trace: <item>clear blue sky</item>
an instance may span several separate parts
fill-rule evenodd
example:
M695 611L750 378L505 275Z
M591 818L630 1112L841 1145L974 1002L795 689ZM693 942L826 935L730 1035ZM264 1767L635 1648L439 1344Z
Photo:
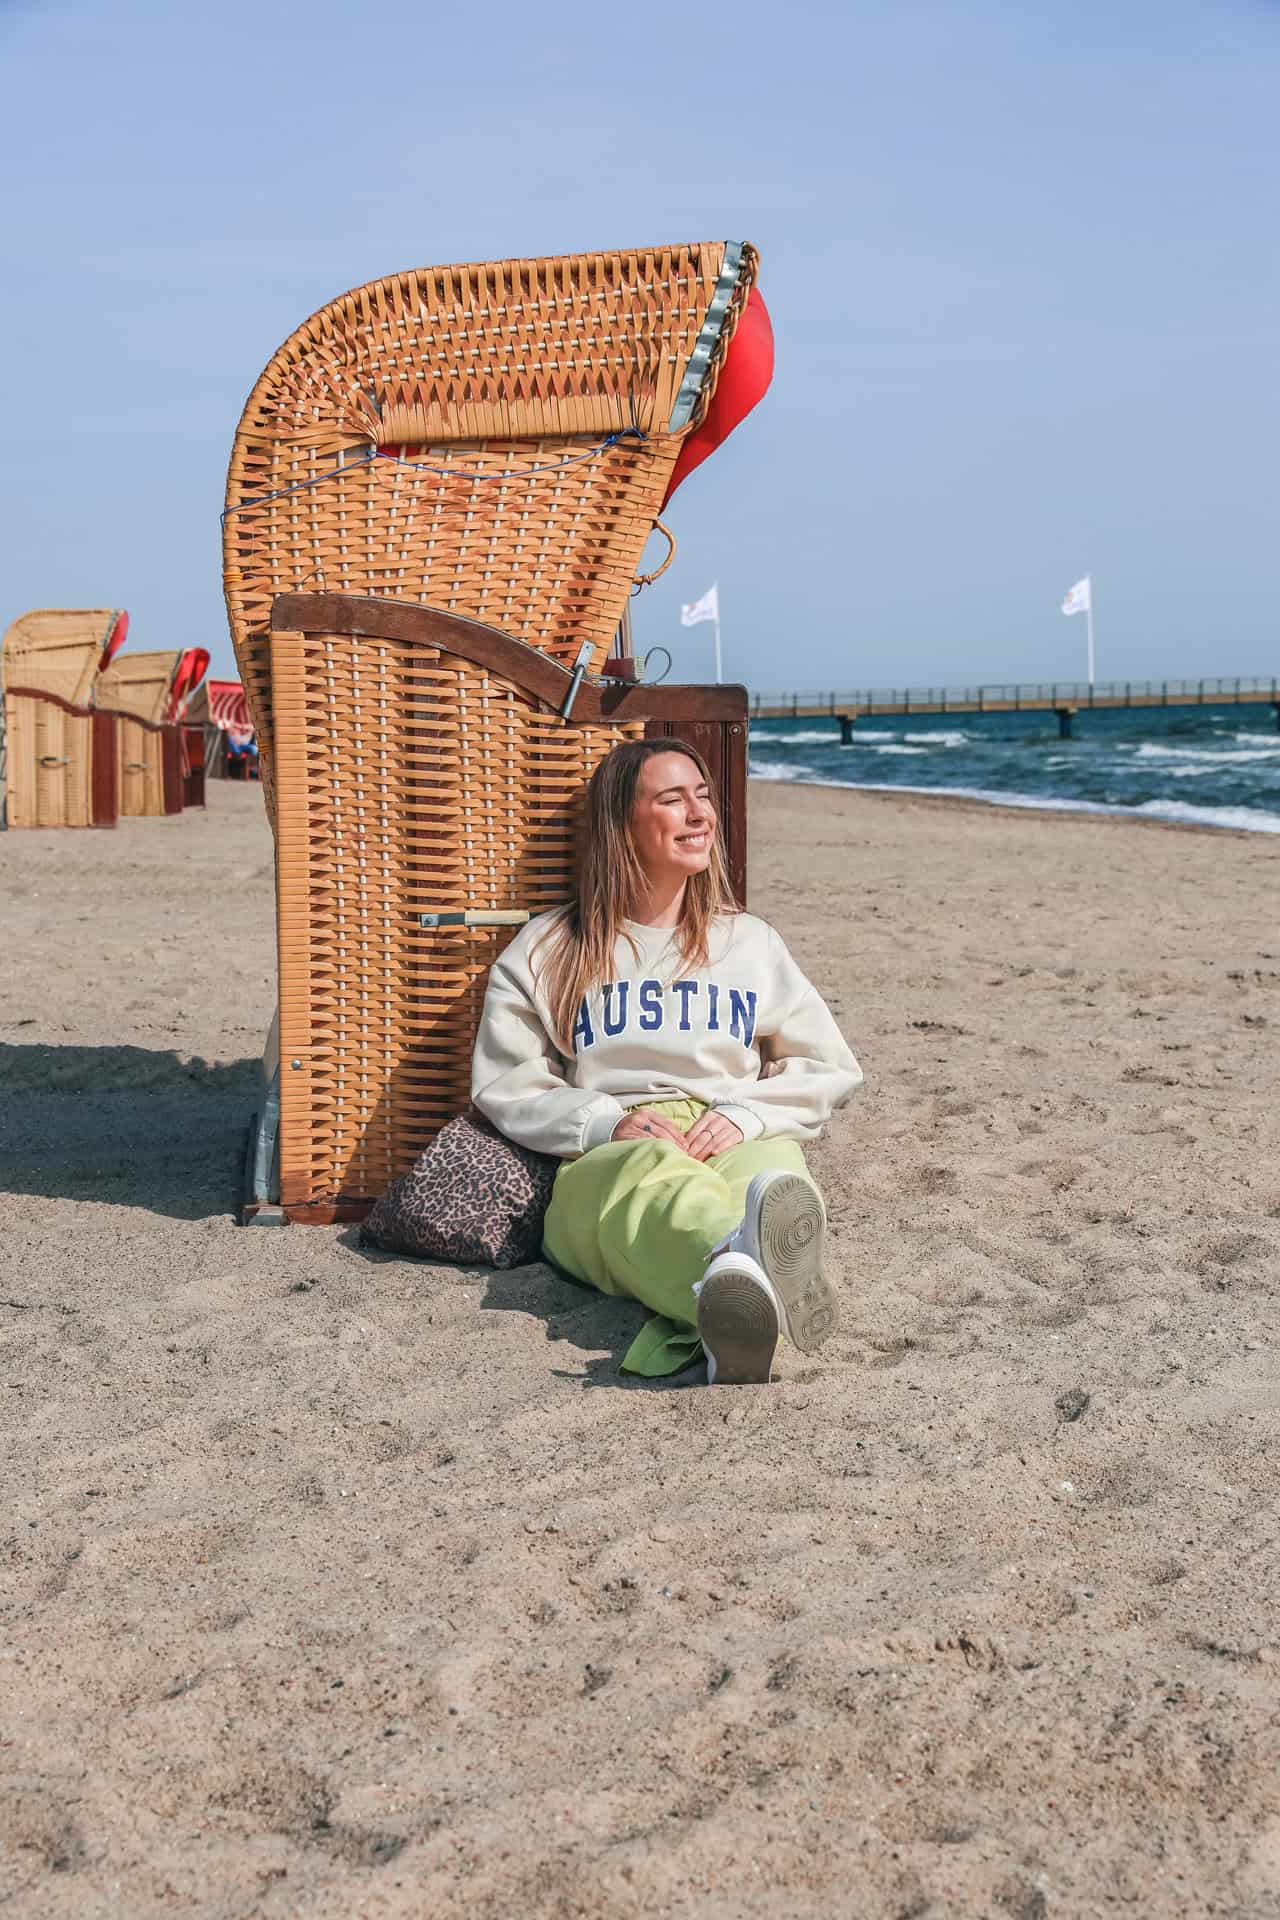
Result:
M669 643L679 678L710 677L709 627L679 628L678 603L721 583L727 675L760 687L1067 676L1083 669L1085 622L1059 614L1060 594L1086 570L1097 580L1099 677L1280 671L1280 549L1276 537L1280 7L1251 0L1052 0L1045 6L954 0L717 6L437 6L402 0L178 6L170 0L0 2L7 254L3 623L31 604L125 604L135 647L206 643L225 670L231 659L220 592L218 517L229 445L247 391L278 344L311 311L351 285L412 265L696 238L749 238L760 248L779 361L771 396L672 504L678 561L636 605L640 644Z

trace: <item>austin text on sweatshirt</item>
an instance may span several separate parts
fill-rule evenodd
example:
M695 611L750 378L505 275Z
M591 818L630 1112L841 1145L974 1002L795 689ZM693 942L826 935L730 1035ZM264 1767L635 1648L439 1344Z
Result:
M473 1102L503 1133L527 1147L568 1158L606 1143L627 1109L677 1099L693 1099L722 1112L749 1139L772 1135L811 1140L862 1081L861 1071L823 1000L795 963L777 932L757 916L741 913L718 917L710 930L707 966L683 973L673 930L626 921L614 950L611 977L580 1002L566 1055L555 1039L541 977L550 949L545 939L557 915L540 915L521 931L494 963L473 1057Z

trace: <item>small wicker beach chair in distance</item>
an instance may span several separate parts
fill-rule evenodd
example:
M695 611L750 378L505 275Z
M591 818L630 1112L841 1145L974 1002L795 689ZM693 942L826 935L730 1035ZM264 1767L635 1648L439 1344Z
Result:
M179 649L121 653L103 674L97 685L96 706L119 715L118 746L120 813L127 817L156 817L182 811L182 751L179 731L171 722L171 688L184 655Z
M203 727L190 719L190 706L207 670L210 657L208 649L191 647L183 652L170 686L167 718L179 731L183 810L205 806L205 752Z
M691 733L721 774L738 886L745 885L745 692L739 688L626 687L631 660L608 661L659 512L700 433L708 452L735 422L709 413L738 328L749 312L768 334L749 245L713 244L415 270L363 286L317 312L274 356L250 396L233 446L224 517L224 578L229 616L278 840L281 1071L252 1146L246 1212L262 1218L329 1219L359 1215L467 1100L466 1071L489 968L516 924L571 895L575 819L590 771L615 740L641 733Z
M204 736L205 773L210 778L244 777L243 768L232 775L229 766L229 748L233 746L241 751L253 740L253 729L242 684L238 681L205 678L185 711L186 724L202 726Z
M114 609L48 609L25 613L7 629L0 658L4 679L4 722L6 819L10 827L71 826L114 826L118 812L116 721L112 715L94 711L97 679L126 638L128 614Z

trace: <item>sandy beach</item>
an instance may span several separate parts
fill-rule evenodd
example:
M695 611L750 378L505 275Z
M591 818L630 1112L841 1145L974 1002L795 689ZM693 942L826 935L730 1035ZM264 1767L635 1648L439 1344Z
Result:
M0 834L6 963L0 974L2 1544L0 1548L0 1909L47 1920L149 1915L490 1917L771 1916L1280 1916L1280 1064L1280 848L1266 837L772 784L752 789L751 897L832 1003L867 1081L810 1156L828 1198L844 1327L813 1359L782 1348L773 1386L733 1390L622 1379L615 1367L641 1316L535 1267L460 1273L364 1252L353 1229L246 1230L233 1224L244 1130L273 999L272 845L257 791L211 783L209 812L91 832Z

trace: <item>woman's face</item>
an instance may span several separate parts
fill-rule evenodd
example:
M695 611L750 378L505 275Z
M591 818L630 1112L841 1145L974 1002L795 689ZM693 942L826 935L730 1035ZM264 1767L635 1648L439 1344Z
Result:
M645 759L639 773L631 821L633 845L649 880L683 877L705 870L711 860L716 826L716 815L707 785L695 763L681 752L654 753Z

